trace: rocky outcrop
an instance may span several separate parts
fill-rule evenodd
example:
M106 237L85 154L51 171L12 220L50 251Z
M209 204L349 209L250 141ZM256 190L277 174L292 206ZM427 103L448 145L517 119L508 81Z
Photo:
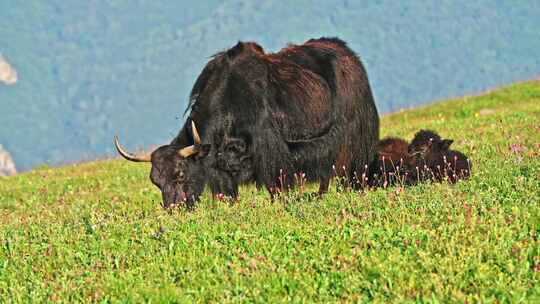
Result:
M18 76L17 72L7 61L0 53L0 83L3 83L7 85L11 85L15 84L18 80Z
M17 173L15 165L13 160L10 154L4 149L2 145L0 145L0 177L3 176L9 176L14 175Z

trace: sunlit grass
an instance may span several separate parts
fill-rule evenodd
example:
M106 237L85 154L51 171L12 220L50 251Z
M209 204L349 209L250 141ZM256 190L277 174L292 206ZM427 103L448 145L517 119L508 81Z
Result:
M321 199L311 199L294 191L271 204L268 193L256 191L254 186L242 187L240 201L235 204L211 200L207 193L194 212L179 210L170 213L160 208L161 194L148 180L149 166L120 160L102 161L59 168L42 168L0 181L0 302L88 301L219 302L324 302L347 301L401 302L409 300L529 302L540 301L540 143L540 83L535 81L512 85L479 97L469 97L387 116L382 119L382 136L391 135L410 139L419 128L435 128L443 137L455 139L453 147L472 157L473 171L470 180L456 184L427 184L401 189L391 188L363 193L336 190L335 181L329 194ZM308 191L317 185L307 185Z

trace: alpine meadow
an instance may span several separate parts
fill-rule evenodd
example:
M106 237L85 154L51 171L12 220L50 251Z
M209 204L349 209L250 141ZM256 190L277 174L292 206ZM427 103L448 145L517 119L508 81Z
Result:
M409 140L418 129L436 129L443 137L455 139L454 146L469 156L473 164L471 178L453 185L448 183L426 183L409 187L395 186L360 192L344 188L334 179L327 194L320 199L306 194L317 190L317 184L308 184L281 195L272 202L268 193L251 185L242 186L238 202L213 199L207 190L193 212L182 209L164 210L161 206L161 193L149 180L149 165L131 163L121 159L111 159L56 168L42 166L32 171L0 180L0 302L134 302L223 303L252 302L280 303L285 302L373 302L382 303L423 302L497 302L501 303L540 302L540 95L540 80L533 80L495 89L484 94L434 103L424 107L386 115L381 118L381 136L399 136Z

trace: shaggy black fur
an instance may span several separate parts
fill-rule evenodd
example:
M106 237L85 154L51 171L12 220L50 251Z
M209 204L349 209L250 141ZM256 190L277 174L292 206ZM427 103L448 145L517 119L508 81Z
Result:
M367 178L367 185L371 187L386 186L407 181L408 175L411 170L411 166L415 165L411 162L415 161L408 152L408 142L400 138L388 137L379 141L376 146L376 156L369 166L369 172Z
M240 42L232 48L216 55L204 68L193 87L188 108L189 115L183 128L169 146L172 150L194 144L190 126L192 120L196 123L206 153L185 159L177 154L170 156L159 149L152 156L153 172L163 172L163 179L155 183L162 189L165 206L177 202L179 198L190 203L197 199L204 184L208 183L213 193L237 198L239 182L254 180L258 185L264 185L272 194L289 188L294 182L294 173L304 172L309 180L320 180L319 193L326 193L332 173L354 178L374 157L373 145L377 142L379 133L379 120L366 72L358 57L338 38L311 39L302 45L292 45L277 53L266 54L260 46L252 42ZM190 168L186 172L169 168ZM186 181L196 181L197 185L188 185ZM177 177L183 173L184 178L181 182ZM166 184L173 184L172 188L162 187Z
M453 139L442 139L436 132L429 130L420 130L415 136L409 147L409 152L415 156L417 166L420 168L420 180L433 179L437 181L441 181L447 177L449 182L454 183L461 179L467 179L470 175L471 166L470 161L463 153L450 149L451 144L453 143Z

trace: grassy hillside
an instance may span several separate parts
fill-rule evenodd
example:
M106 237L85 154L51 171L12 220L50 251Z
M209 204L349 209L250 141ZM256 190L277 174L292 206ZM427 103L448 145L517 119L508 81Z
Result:
M210 302L312 302L355 301L400 302L407 300L475 301L496 299L502 302L540 301L540 83L534 81L512 85L483 95L439 103L420 109L393 114L382 118L382 134L410 137L420 128L432 128L455 140L454 146L472 157L473 173L470 180L456 185L428 184L402 189L393 188L361 193L333 190L321 200L307 200L293 193L272 205L266 192L257 193L251 185L241 190L241 202L231 206L205 198L194 212L176 211L170 214L159 207L160 194L148 179L149 167L120 160L103 161L60 168L40 168L26 174L0 180L0 302L59 301L141 301Z

